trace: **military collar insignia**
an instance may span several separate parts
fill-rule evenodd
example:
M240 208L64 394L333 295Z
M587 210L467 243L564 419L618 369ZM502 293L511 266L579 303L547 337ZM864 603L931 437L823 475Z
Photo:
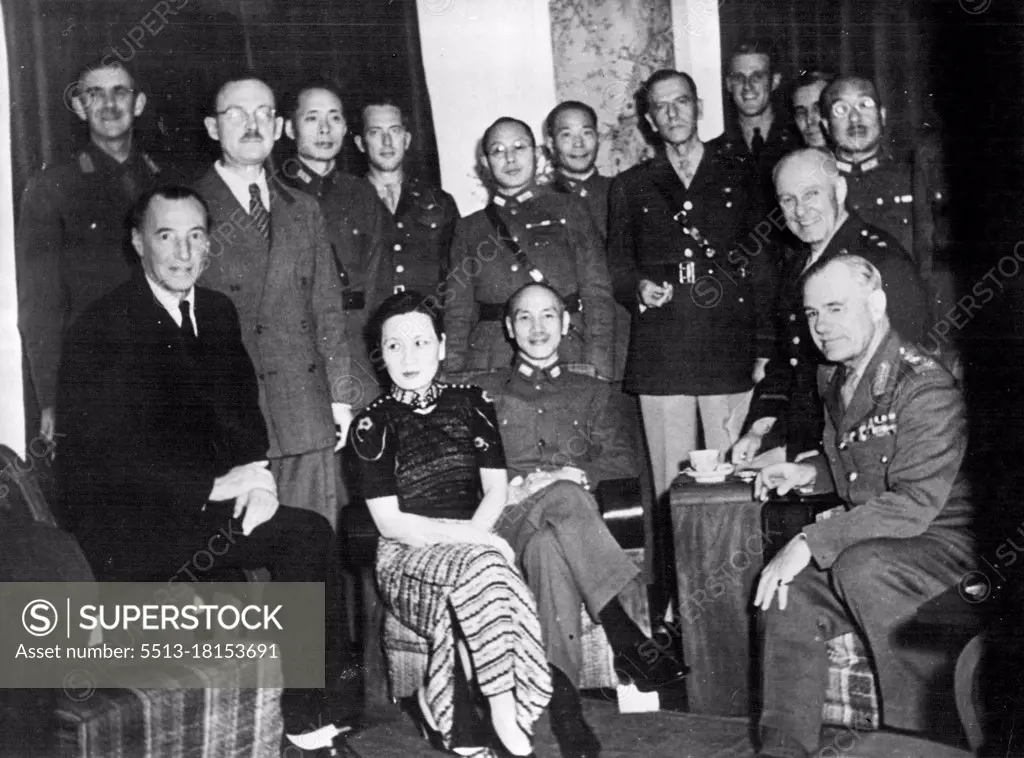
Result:
M869 172L880 166L880 155L876 155L860 163L853 163L836 159L836 164L839 171L846 174L851 174L855 175Z
M871 393L873 397L881 397L885 395L888 389L889 382L892 375L892 366L888 360L882 360L875 373L871 386Z
M536 196L532 188L524 191L513 197L505 196L499 193L495 194L492 202L499 207L503 207L515 203L522 204Z
M557 363L545 369L537 366L520 357L517 362L517 370L520 375L527 379L539 378L545 376L551 379L557 379L563 374L562 369Z
M300 180L307 185L313 181L312 176L303 168L301 167L296 170L296 177Z
M443 390L445 385L435 381L421 394L412 390L405 390L393 385L390 394L393 399L402 404L420 410L424 410L435 405Z
M79 166L83 173L87 174L96 173L96 167L91 155L87 151L83 150L79 155L78 160Z
M160 173L161 169L157 163L146 153L141 153L141 157L144 162L151 172L155 175Z

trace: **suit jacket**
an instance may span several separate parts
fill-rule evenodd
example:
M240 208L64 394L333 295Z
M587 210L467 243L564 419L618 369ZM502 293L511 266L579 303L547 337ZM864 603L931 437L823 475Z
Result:
M203 285L229 295L238 311L243 340L257 373L261 409L268 426L271 458L296 455L333 446L337 438L331 410L331 401L354 403L362 393L362 384L351 373L337 269L328 238L323 214L314 198L290 190L276 179L271 179L271 240L269 245L213 167L195 186L210 207L211 251L209 265L202 277Z
M754 357L770 357L773 343L756 344L757 324L770 319L774 288L773 271L763 238L751 233L754 223L750 214L751 190L748 175L709 144L688 188L683 184L664 153L617 176L610 189L608 256L615 295L633 314L633 326L624 384L628 392L650 395L700 395L738 393L751 389ZM641 279L674 284L674 297L667 305L639 312L637 286ZM709 244L702 247L680 222L683 217Z
M61 367L59 409L62 420L60 487L66 513L86 547L115 540L119 554L172 546L175 535L194 526L216 479L235 466L267 458L267 429L259 410L256 377L242 341L237 313L227 296L196 286L195 309L199 345L193 357L183 349L181 329L154 297L141 271L130 279L87 309L68 333Z
M804 528L815 562L826 570L846 547L873 538L911 538L927 533L948 543L954 550L973 551L972 523L974 514L968 482L962 468L967 442L967 418L962 394L950 372L890 330L869 362L848 407L843 407L840 391L846 377L845 367L819 367L818 386L826 407L824 455L812 459L819 470L815 488L823 490L833 486L846 505L847 511Z

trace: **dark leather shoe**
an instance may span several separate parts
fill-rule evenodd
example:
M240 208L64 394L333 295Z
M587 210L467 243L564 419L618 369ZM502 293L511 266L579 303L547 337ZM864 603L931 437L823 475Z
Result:
M638 653L632 654L620 654L615 656L615 667L621 678L627 678L626 684L632 683L642 692L650 692L658 690L684 679L690 669L668 654L660 653L651 661L647 661Z
M598 739L581 714L551 713L550 721L552 730L563 758L598 758L601 746Z

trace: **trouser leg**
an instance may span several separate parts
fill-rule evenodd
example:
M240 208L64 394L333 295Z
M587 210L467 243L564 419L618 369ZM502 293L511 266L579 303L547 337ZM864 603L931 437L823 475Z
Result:
M648 445L656 496L659 500L666 495L679 471L680 462L685 461L690 451L696 448L698 439L697 428L697 405L695 396L662 396L640 395L641 410L645 434Z
M706 448L720 450L720 460L726 460L726 453L740 437L742 426L748 412L752 395L752 390L740 393L717 395L702 395L697 398Z

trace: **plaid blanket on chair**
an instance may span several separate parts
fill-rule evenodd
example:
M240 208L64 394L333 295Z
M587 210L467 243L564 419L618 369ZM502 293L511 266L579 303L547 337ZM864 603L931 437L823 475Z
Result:
M857 731L879 729L879 707L875 679L870 658L862 640L853 631L831 639L826 644L829 661L828 682L822 720L827 724L848 727Z

